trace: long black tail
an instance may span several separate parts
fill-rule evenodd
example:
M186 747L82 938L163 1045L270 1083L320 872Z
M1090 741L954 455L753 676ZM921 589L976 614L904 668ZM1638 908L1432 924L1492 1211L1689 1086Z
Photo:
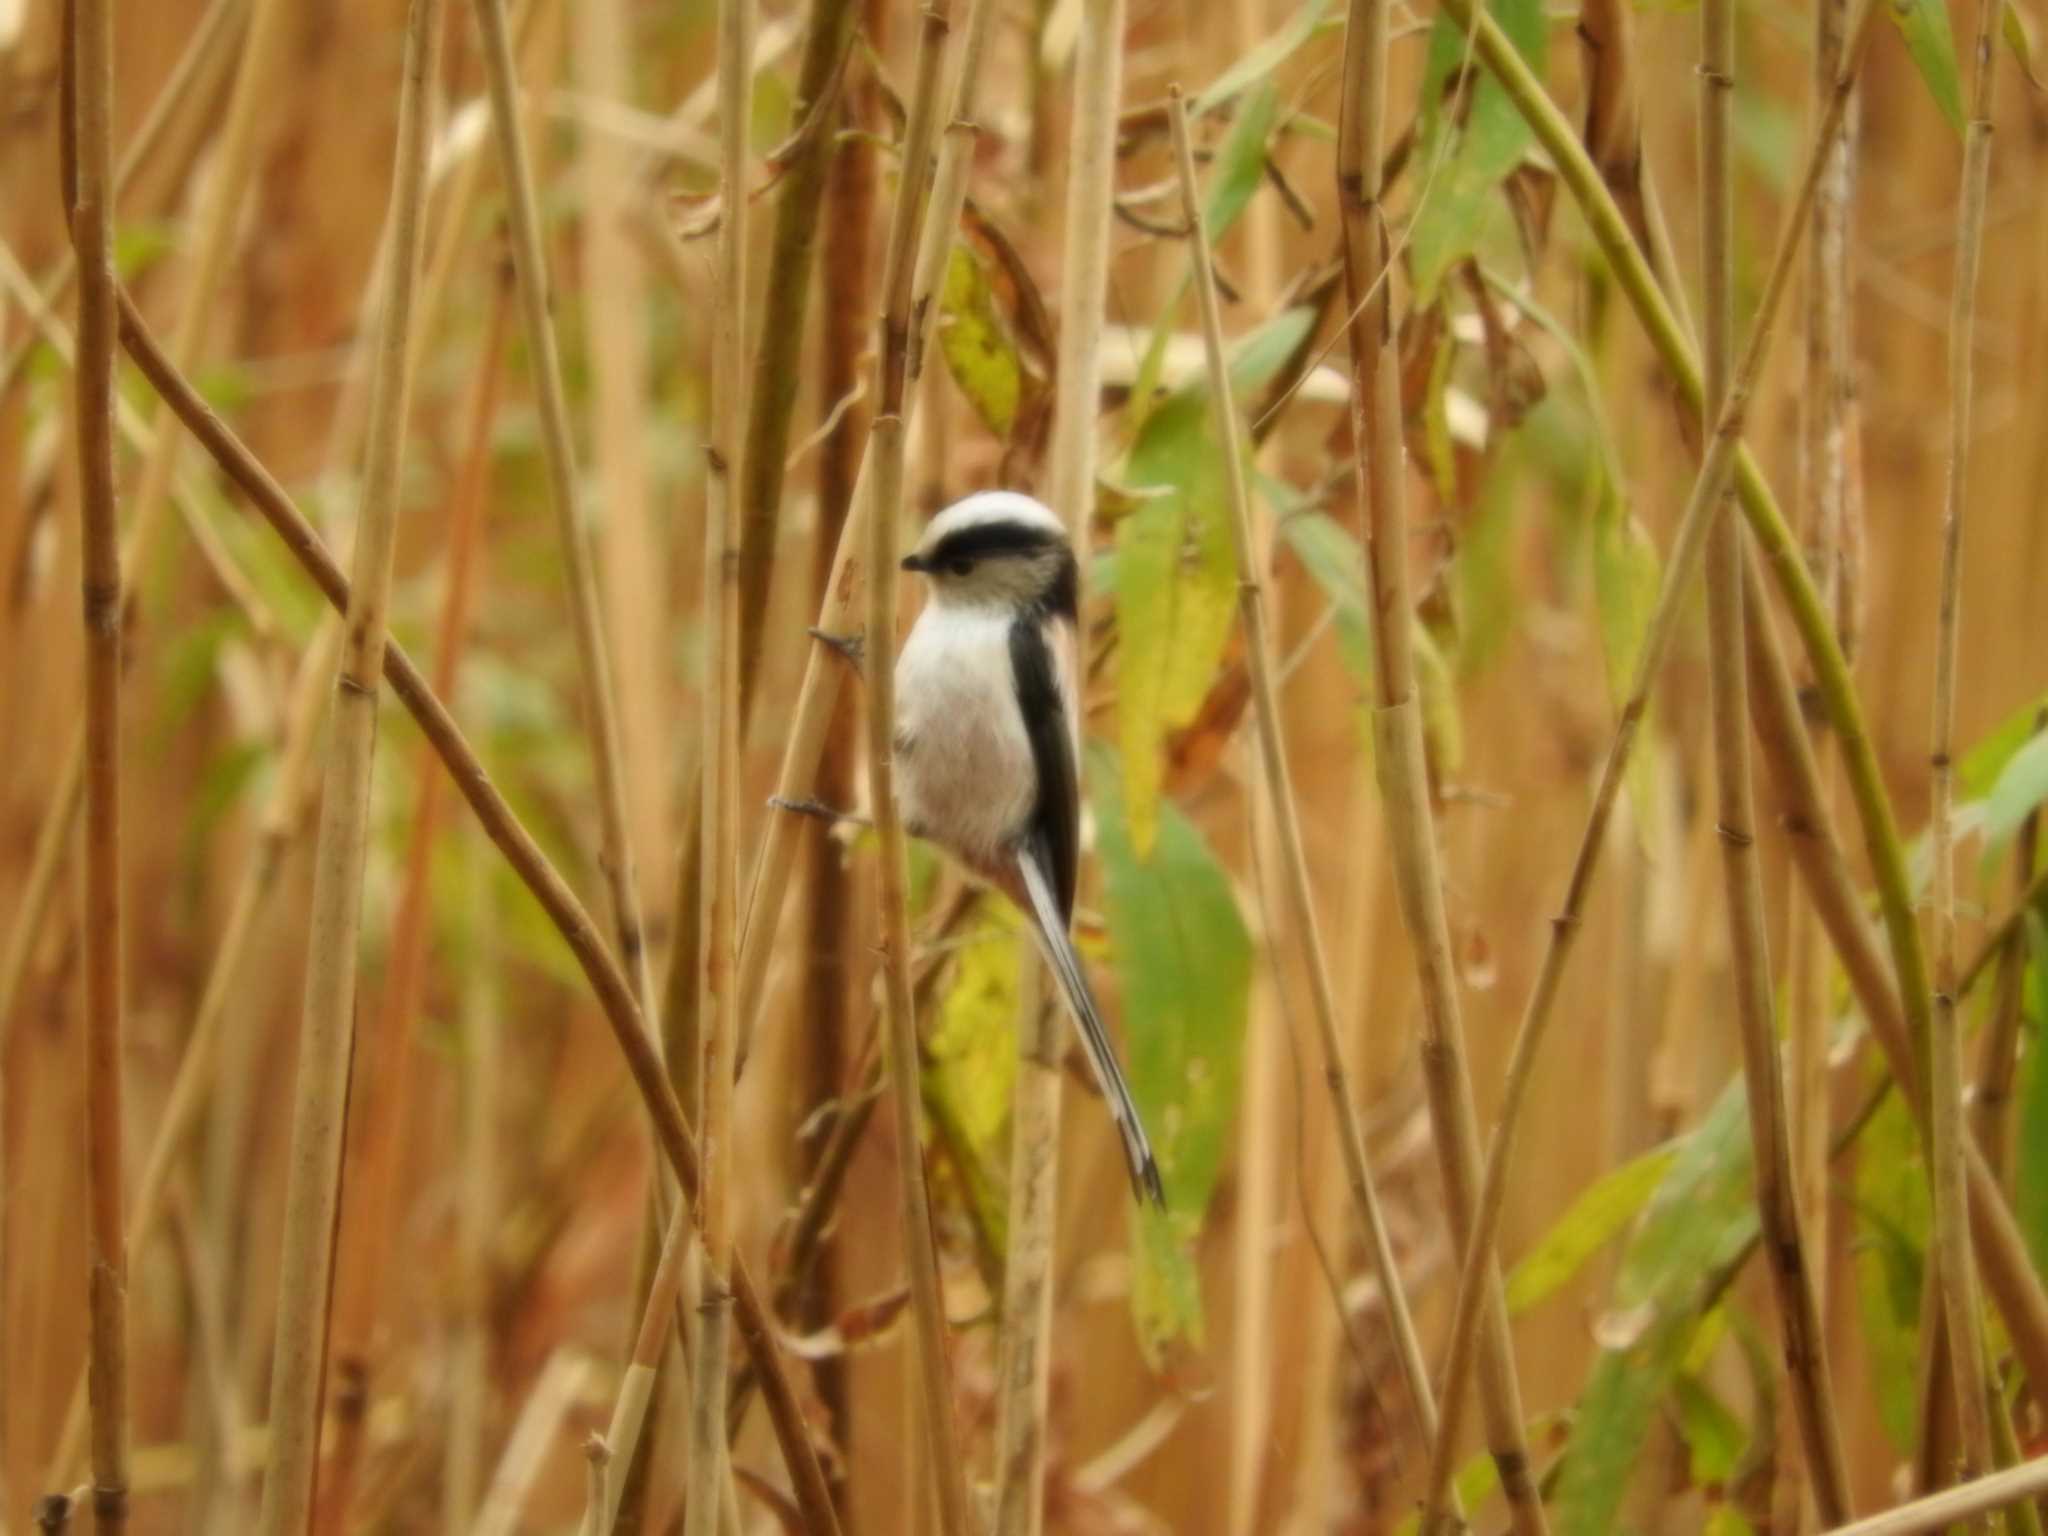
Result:
M1105 1029L1045 870L1027 844L1017 850L1016 860L1041 945L1084 1044L1091 1066L1119 1132L1135 1196L1164 1208L1165 1196L1158 1166L1112 1044Z

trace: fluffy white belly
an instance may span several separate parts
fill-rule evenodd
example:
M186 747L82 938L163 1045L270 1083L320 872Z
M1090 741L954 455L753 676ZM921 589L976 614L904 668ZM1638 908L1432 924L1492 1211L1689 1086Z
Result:
M1010 618L1005 612L950 609L931 603L919 618L899 659L896 681L897 793L907 828L980 865L991 861L1025 826L1036 800L1036 770L1016 698L1009 644Z

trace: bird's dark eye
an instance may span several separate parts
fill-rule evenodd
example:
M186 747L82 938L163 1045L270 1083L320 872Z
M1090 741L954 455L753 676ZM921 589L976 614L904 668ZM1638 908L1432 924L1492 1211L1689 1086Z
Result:
M947 562L947 570L956 577L964 577L972 573L975 563L972 559L957 557Z

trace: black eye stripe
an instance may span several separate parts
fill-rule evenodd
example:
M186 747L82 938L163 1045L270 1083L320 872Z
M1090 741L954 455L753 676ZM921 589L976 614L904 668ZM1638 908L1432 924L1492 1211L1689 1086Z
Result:
M948 533L925 557L932 565L944 568L961 561L970 562L992 557L1041 553L1064 543L1063 535L1051 529L1010 521L999 521L973 525Z

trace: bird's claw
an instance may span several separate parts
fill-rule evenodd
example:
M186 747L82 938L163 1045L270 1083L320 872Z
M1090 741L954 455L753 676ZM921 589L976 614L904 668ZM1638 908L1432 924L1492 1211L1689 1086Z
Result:
M847 634L836 634L811 625L806 631L809 636L835 651L858 673L863 669L865 646L864 635L858 631Z

